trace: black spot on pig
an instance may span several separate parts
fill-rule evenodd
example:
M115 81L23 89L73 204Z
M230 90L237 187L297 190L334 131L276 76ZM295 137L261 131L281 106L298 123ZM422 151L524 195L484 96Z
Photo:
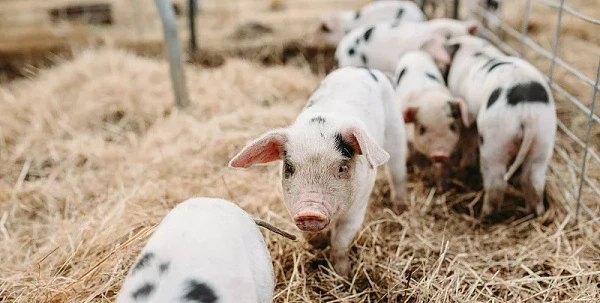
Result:
M507 100L508 104L514 106L520 103L531 102L549 103L549 97L547 92L543 85L538 82L533 81L519 84L514 86L510 88L507 94Z
M348 50L348 54L349 56L353 56L355 53L355 49L353 48L349 48Z
M374 28L374 26L372 26L368 28L364 33L363 37L365 41L365 42L369 42L368 41L370 38L373 32Z
M395 17L395 19L399 19L403 16L404 12L404 9L402 8L400 8L397 13Z
M488 69L488 73L490 72L497 67L503 65L507 64L511 64L510 62L506 62L502 61L500 62L496 62L489 67Z
M440 79L439 79L434 75L430 73L426 72L426 76L431 79L437 82L441 82Z
M336 149L342 154L342 156L349 159L353 157L355 153L354 147L348 142L345 141L340 133L337 133L334 138L335 138Z
M460 110L458 103L451 101L447 101L447 103L450 109L450 117L451 117L455 119L459 119L461 115Z
M316 116L316 117L310 119L310 121L311 123L324 124L326 121L324 117L320 116Z
M155 256L154 253L150 252L147 252L142 255L134 265L132 269L132 273L134 273L142 269L148 265Z
M164 262L159 265L159 274L161 274L161 275L167 272L170 266L170 263L168 262Z
M496 88L491 94L489 98L487 103L487 107L485 108L490 108L498 99L501 93L502 89L503 88Z
M360 11L356 11L354 17L355 20L358 20L359 19L361 15Z
M215 303L218 299L213 290L209 286L204 283L198 281L192 280L188 280L187 285L186 294L182 297L189 302L200 303Z
M396 80L396 86L398 86L401 80L406 73L407 72L407 68L403 68L400 72Z
M135 300L147 298L150 294L154 291L155 287L152 283L146 283L143 285L131 294L132 298Z
M365 67L368 63L368 60L365 54L361 54L361 60L364 66L365 64Z
M481 52L479 51L477 52L476 52L472 55L475 57L481 57L485 55Z

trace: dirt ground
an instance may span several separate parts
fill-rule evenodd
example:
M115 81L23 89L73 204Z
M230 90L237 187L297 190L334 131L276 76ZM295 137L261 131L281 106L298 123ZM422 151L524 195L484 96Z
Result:
M223 56L221 65L209 68L187 63L186 72L192 105L182 112L175 109L165 61L105 46L75 53L74 59L55 59L50 68L30 70L27 78L14 80L0 88L0 302L113 302L128 269L154 227L174 205L193 196L209 196L229 198L251 213L290 231L296 230L286 213L278 185L276 164L242 171L225 168L228 161L247 141L269 129L287 125L294 119L324 74L314 73L317 59L291 47L309 31L311 22L320 10L355 6L364 1L283 1L288 8L275 12L249 2L206 1L204 24L235 24L259 19L274 32L240 42L231 37L237 26L222 26L212 39L201 32L202 45L228 48L232 55L252 59L245 47L256 55L253 61ZM454 188L445 194L436 193L421 171L409 176L409 208L398 216L386 208L390 193L385 179L379 176L363 228L356 238L351 255L353 265L351 278L337 277L329 264L328 251L311 250L304 241L292 242L270 233L264 233L275 266L276 286L274 302L598 302L600 292L600 222L587 214L600 214L600 198L589 185L583 188L583 208L578 225L574 225L575 203L579 180L576 170L583 151L567 136L560 134L548 177L547 192L548 211L537 219L525 215L521 193L511 186L505 211L491 223L483 223L473 217L478 211L482 193L478 177L456 180ZM592 79L599 54L597 28L573 20L564 22L559 55ZM530 36L547 48L551 46L552 21L543 7L532 10ZM564 99L557 98L560 120L579 134L586 128L585 115L572 109ZM591 90L557 68L557 81L589 105ZM600 165L591 159L587 178L594 184L600 183ZM568 4L581 6L589 16L598 16L592 1L574 0ZM508 6L506 21L519 29L519 8ZM545 72L544 60L528 52L526 56ZM291 52L289 65L281 66L271 56L281 59ZM561 153L577 165L572 165L560 157Z

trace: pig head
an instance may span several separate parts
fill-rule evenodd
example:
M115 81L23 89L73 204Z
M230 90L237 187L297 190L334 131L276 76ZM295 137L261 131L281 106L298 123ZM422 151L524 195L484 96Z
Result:
M370 174L374 174L376 167L386 162L389 156L359 124L342 124L332 128L334 117L327 117L327 128L320 122L323 116L316 116L284 129L279 129L268 132L246 146L230 162L230 167L246 168L256 164L282 160L281 176L284 199L290 215L299 229L306 232L319 232L324 230L348 211L352 206L363 180Z

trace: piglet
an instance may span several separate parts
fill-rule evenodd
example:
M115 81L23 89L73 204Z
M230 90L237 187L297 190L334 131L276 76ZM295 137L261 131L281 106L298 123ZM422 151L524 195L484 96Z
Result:
M393 88L387 77L379 71L349 67L336 70L327 76L309 99L303 111L289 127L271 130L247 145L229 162L232 167L245 168L258 164L281 160L281 179L284 199L291 217L309 242L318 248L330 243L334 268L340 275L347 275L350 269L349 248L363 221L377 173L377 167L388 162L387 168L391 183L391 198L396 208L405 202L406 144L404 133L404 125L398 106L395 102Z
M209 302L237 303L242 302L272 302L274 283L273 269L269 253L262 236L252 218L240 208L229 201L211 198L196 198L184 201L171 210L158 226L132 267L117 298L116 303ZM262 225L272 228L269 224L257 221Z
M398 61L394 77L396 84L396 97L403 110L405 123L407 123L407 134L408 140L416 151L429 158L434 163L436 184L438 191L443 191L449 173L450 159L460 142L461 135L471 124L473 119L468 110L465 103L462 99L453 97L446 86L441 72L428 52L445 52L439 38L426 43L423 50L409 51Z
M399 23L393 22L379 23L375 25L367 25L356 28L343 38L336 49L335 56L335 61L338 67L351 66L360 66L378 69L388 74L393 74L396 64L403 54L411 50L418 50L434 37L439 36L446 38L470 34L475 34L478 25L471 21L461 21L450 19L441 18L423 22L405 22ZM448 64L448 56L434 58L442 65Z
M485 193L481 215L485 217L498 210L503 202L507 182L520 166L521 170L520 181L528 209L532 213L540 215L544 212L543 200L545 184L545 174L552 155L556 132L557 117L553 96L542 73L525 60L515 57L506 56L485 40L474 37L461 37L448 41L447 46L453 59L449 70L448 79L449 87L453 93L463 97L472 113L476 113L479 136L480 165L484 183Z
M387 21L394 22L421 22L427 20L426 16L416 4L410 1L385 0L367 3L360 9L356 11L344 11L324 14L320 16L320 21L317 29L310 36L306 44L311 47L324 46L328 46L335 47L340 41L345 34L358 27L364 25L369 25Z

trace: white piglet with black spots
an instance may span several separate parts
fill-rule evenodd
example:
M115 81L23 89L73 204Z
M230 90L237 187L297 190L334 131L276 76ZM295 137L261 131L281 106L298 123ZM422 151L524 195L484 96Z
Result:
M311 34L307 42L308 46L316 47L317 46L335 46L342 40L343 36L359 26L376 24L377 23L390 21L399 22L422 22L427 20L427 17L415 3L410 1L387 0L368 3L358 10L354 11L353 10L328 13L321 15L319 25L315 32Z
M117 298L116 303L190 303L237 303L244 302L251 303L272 301L274 282L273 269L269 253L261 234L252 218L239 207L228 201L210 198L198 198L185 201L171 210L158 226L132 267Z
M406 166L406 145L403 120L396 102L392 85L383 73L363 68L348 67L334 71L327 76L309 99L305 108L292 125L285 128L271 130L247 145L229 162L232 167L246 168L258 164L282 160L281 181L284 199L290 216L309 242L318 248L330 243L334 268L341 275L349 274L350 267L349 254L352 241L362 225L377 173L377 167L387 162L387 168L390 179L391 199L396 207L404 203Z
M408 141L414 150L431 160L435 169L435 178L439 192L443 191L449 172L450 158L460 146L461 136L470 125L473 119L468 110L465 103L462 99L454 97L446 86L441 72L428 52L421 50L407 52L399 61L393 78L396 83L396 97L402 108L407 129ZM432 51L444 51L440 41L432 41L428 44L438 45L425 45L424 49L428 49Z
M460 37L447 42L453 58L449 71L448 78L449 87L453 93L464 98L472 112L477 115L477 126L479 133L480 166L484 182L485 195L483 203L482 216L487 216L499 210L503 202L507 182L520 166L521 170L520 182L529 211L540 216L545 210L543 202L546 171L553 152L557 121L555 105L551 91L542 73L525 60L515 57L506 56L482 39L474 37Z
M450 19L441 18L423 22L388 22L362 26L355 29L346 35L341 41L336 49L335 58L337 67L354 66L367 67L380 70L387 74L392 75L397 62L408 51L421 49L429 41L436 38L447 38L473 34L478 30L476 24L471 21L461 21ZM450 59L446 56L434 58L441 64L448 64Z

